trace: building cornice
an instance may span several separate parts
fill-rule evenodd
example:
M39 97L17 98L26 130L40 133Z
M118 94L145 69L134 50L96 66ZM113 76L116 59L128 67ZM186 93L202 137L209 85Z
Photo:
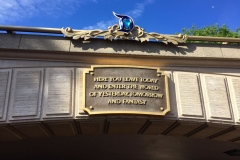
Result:
M7 31L5 32L14 34L16 32L22 32L39 33L58 34L63 34L62 32L62 28L53 28L35 27L15 26L0 26L0 31ZM225 42L234 43L238 43L240 42L240 38L235 38L219 37L201 36L188 36L187 40L188 39L190 41L198 41L215 42ZM161 34L161 35L170 37L175 38L179 38L179 35L173 35ZM72 29L76 32L90 32L95 30L78 30Z

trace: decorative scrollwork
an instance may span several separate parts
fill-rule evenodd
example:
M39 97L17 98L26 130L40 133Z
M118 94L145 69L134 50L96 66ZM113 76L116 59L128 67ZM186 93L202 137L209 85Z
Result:
M118 31L120 27L116 24L107 28L109 29L107 30L77 30L75 31L68 27L67 29L62 28L62 32L65 36L66 37L73 37L74 41L75 40L82 38L85 40L87 40L91 38L102 37L104 37L104 39L111 40L134 40L142 42L146 41L155 40L159 42L163 42L163 43L167 44L170 42L174 44L174 45L178 45L178 43L185 43L188 37L189 36L180 34L177 36L164 35L152 32L150 33L144 32L144 29L139 27L140 26L135 26L135 27L132 31L128 33L126 32Z

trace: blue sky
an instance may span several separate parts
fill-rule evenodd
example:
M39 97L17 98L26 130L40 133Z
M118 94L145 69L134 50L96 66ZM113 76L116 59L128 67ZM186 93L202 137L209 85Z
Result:
M182 27L190 28L193 24L199 27L214 24L220 24L218 25L226 24L233 30L240 26L240 0L173 0L172 1L166 0L0 0L0 25L27 26L40 27L55 28L70 27L74 29L107 29L107 27L118 23L118 19L113 16L112 11L121 14L126 14L130 16L134 19L135 25L138 25L143 28L148 32L156 32L164 34L172 34L177 32L181 32Z

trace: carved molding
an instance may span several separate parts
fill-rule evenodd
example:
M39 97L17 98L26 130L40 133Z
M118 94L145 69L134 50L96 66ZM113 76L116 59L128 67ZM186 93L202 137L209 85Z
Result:
M135 27L130 33L119 31L117 30L121 28L116 24L108 28L108 30L77 30L75 31L68 27L66 29L62 28L62 30L61 30L65 37L71 37L75 40L82 38L85 40L87 40L91 38L102 37L106 40L133 40L142 42L146 41L155 40L158 42L162 42L166 44L170 43L168 42L175 44L173 45L178 45L178 43L185 43L188 37L189 36L180 34L179 33L178 37L174 37L167 35L163 35L158 33L150 32L151 33L144 32L144 29L139 27L140 26L135 26Z

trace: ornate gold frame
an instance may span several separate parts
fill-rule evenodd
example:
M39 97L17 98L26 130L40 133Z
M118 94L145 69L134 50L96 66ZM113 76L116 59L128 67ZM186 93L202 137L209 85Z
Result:
M170 102L169 93L168 78L166 74L162 71L160 71L160 68L153 67L139 66L120 65L119 65L92 65L90 69L85 69L87 70L83 71L83 101L82 110L83 110L89 114L91 115L102 114L137 114L154 115L159 115L163 116L168 112L170 111ZM92 112L87 108L86 107L86 102L85 104L86 96L86 74L93 74L94 72L94 68L112 68L110 67L125 68L137 68L148 69L152 69L157 70L157 76L165 75L165 80L166 101L167 105L165 110L161 113L147 112L142 112L132 111L134 112L128 111L117 111L111 112L113 111L105 112Z

